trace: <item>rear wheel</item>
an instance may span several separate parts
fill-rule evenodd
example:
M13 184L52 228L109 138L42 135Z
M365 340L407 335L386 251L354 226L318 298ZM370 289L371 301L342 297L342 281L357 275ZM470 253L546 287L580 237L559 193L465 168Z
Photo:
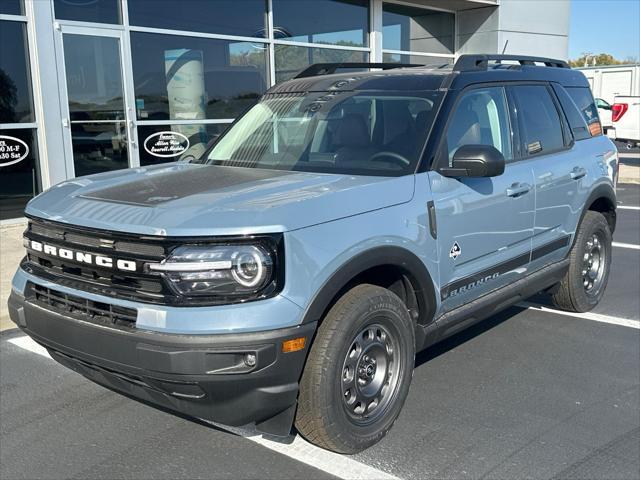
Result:
M312 443L335 452L352 454L368 448L384 437L395 421L406 398L413 372L415 352L414 326L406 307L399 297L384 288L371 285L358 285L348 292L332 307L319 328L301 380L298 410L295 424L299 432Z
M612 234L608 223L602 214L592 211L587 211L578 229L574 245L570 253L570 267L556 292L552 296L554 304L561 309L576 312L585 312L594 308L603 296L608 280L611 262Z

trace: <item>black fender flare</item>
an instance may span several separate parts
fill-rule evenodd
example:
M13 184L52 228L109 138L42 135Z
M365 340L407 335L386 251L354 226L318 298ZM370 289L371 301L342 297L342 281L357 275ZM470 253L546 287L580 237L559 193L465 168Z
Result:
M576 227L578 229L587 211L589 211L591 205L598 199L603 198L607 200L612 206L613 213L611 229L613 234L615 229L616 221L616 216L617 200L615 191L612 185L607 183L599 185L591 191L584 205L578 222Z
M339 267L315 294L304 314L302 323L319 321L338 293L357 276L373 267L390 266L398 267L408 278L414 287L423 322L428 322L435 316L436 304L435 287L431 276L422 260L409 250L396 246L382 246L366 250L358 254Z

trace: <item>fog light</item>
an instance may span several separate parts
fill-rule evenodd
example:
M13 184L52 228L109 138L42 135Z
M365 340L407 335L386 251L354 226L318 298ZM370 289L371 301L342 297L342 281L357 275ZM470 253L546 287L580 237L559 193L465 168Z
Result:
M247 366L252 367L256 365L256 355L252 353L247 353L244 358L244 362Z

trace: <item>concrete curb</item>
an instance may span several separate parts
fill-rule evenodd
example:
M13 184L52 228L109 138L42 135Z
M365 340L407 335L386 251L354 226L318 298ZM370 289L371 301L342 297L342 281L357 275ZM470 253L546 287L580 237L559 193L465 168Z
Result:
M618 182L620 184L640 184L640 166L620 164L620 168Z

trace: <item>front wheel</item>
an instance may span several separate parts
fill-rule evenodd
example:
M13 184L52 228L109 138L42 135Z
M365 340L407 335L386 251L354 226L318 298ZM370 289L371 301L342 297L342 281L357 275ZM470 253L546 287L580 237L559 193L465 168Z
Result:
M335 452L351 454L364 450L384 437L398 416L408 393L413 372L415 352L414 326L406 307L399 297L384 288L367 284L354 287L333 306L318 329L301 381L297 415L295 425L299 432L312 443Z
M594 308L603 296L608 280L611 261L612 237L610 226L602 214L594 211L587 211L577 231L575 241L570 253L570 267L559 287L552 297L554 304L561 309L574 312L585 312Z

